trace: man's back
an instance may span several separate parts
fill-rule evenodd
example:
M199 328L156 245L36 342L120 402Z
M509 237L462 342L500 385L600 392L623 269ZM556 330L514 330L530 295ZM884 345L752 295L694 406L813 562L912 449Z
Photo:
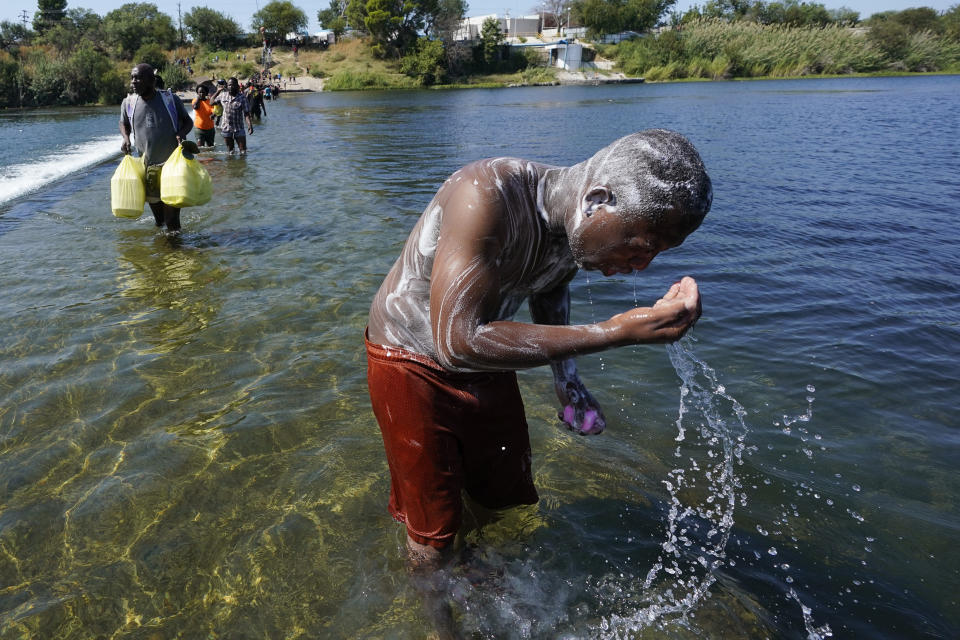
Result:
M566 282L576 270L565 235L550 231L537 206L539 177L547 167L514 158L496 158L476 162L452 174L438 191L411 232L401 254L383 283L371 306L370 337L372 341L402 347L438 360L431 323L431 305L458 304L458 298L469 293L471 275L479 271L495 271L498 284L496 308L488 309L486 322L511 318L530 294L552 289ZM459 245L455 237L478 224L483 229L477 233L487 245L462 268L456 267L459 276L442 296L431 298L434 273L449 268L448 263L461 257L460 253L442 252L438 258L438 245L444 242Z

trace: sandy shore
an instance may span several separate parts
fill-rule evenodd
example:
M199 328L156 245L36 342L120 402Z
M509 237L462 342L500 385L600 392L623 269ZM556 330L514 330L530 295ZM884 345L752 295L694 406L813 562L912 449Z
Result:
M318 92L323 90L324 80L310 76L303 77L297 77L297 81L283 81L281 84L281 96L284 91L289 92ZM197 95L195 90L176 91L176 94L185 102L189 104Z
M622 83L643 82L642 78L630 78L621 73L615 73L599 74L595 72L578 72L560 71L557 75L556 84L564 85ZM281 92L321 92L324 87L324 80L310 76L298 76L296 81L284 81L281 85ZM192 90L175 92L188 104L196 97L196 92Z

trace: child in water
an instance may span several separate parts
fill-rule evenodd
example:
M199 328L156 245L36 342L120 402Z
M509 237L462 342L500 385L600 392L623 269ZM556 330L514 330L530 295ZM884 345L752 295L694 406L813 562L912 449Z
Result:
M569 326L569 283L581 267L608 275L644 270L657 254L677 246L698 227L712 205L712 185L696 149L682 135L664 130L648 130L621 138L578 165L562 168L514 158L487 159L465 166L445 181L418 221L371 304L366 340L369 388L374 412L382 433L391 476L390 513L406 525L409 558L414 568L438 568L461 525L462 491L488 510L535 503L539 498L532 481L530 443L515 370L545 365L552 368L562 421L581 434L599 434L606 425L603 412L578 375L573 357L625 345L676 342L701 316L700 296L694 279L685 276L650 307L631 309L595 324ZM525 299L529 302L532 324L510 320Z

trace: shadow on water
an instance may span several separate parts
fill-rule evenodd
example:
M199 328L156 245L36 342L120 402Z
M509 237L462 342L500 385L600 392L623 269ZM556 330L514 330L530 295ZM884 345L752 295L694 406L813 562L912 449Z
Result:
M286 244L300 240L312 241L326 236L326 230L318 226L279 224L262 227L216 231L188 232L178 237L168 239L172 246L189 249L235 248L244 253L261 254Z

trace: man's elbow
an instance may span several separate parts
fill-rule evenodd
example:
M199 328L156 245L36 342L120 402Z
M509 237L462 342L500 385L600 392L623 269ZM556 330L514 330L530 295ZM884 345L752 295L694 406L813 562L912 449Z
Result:
M456 371L470 370L476 368L478 359L478 351L474 349L469 340L463 337L451 337L435 336L434 345L437 359L440 365L449 370Z

